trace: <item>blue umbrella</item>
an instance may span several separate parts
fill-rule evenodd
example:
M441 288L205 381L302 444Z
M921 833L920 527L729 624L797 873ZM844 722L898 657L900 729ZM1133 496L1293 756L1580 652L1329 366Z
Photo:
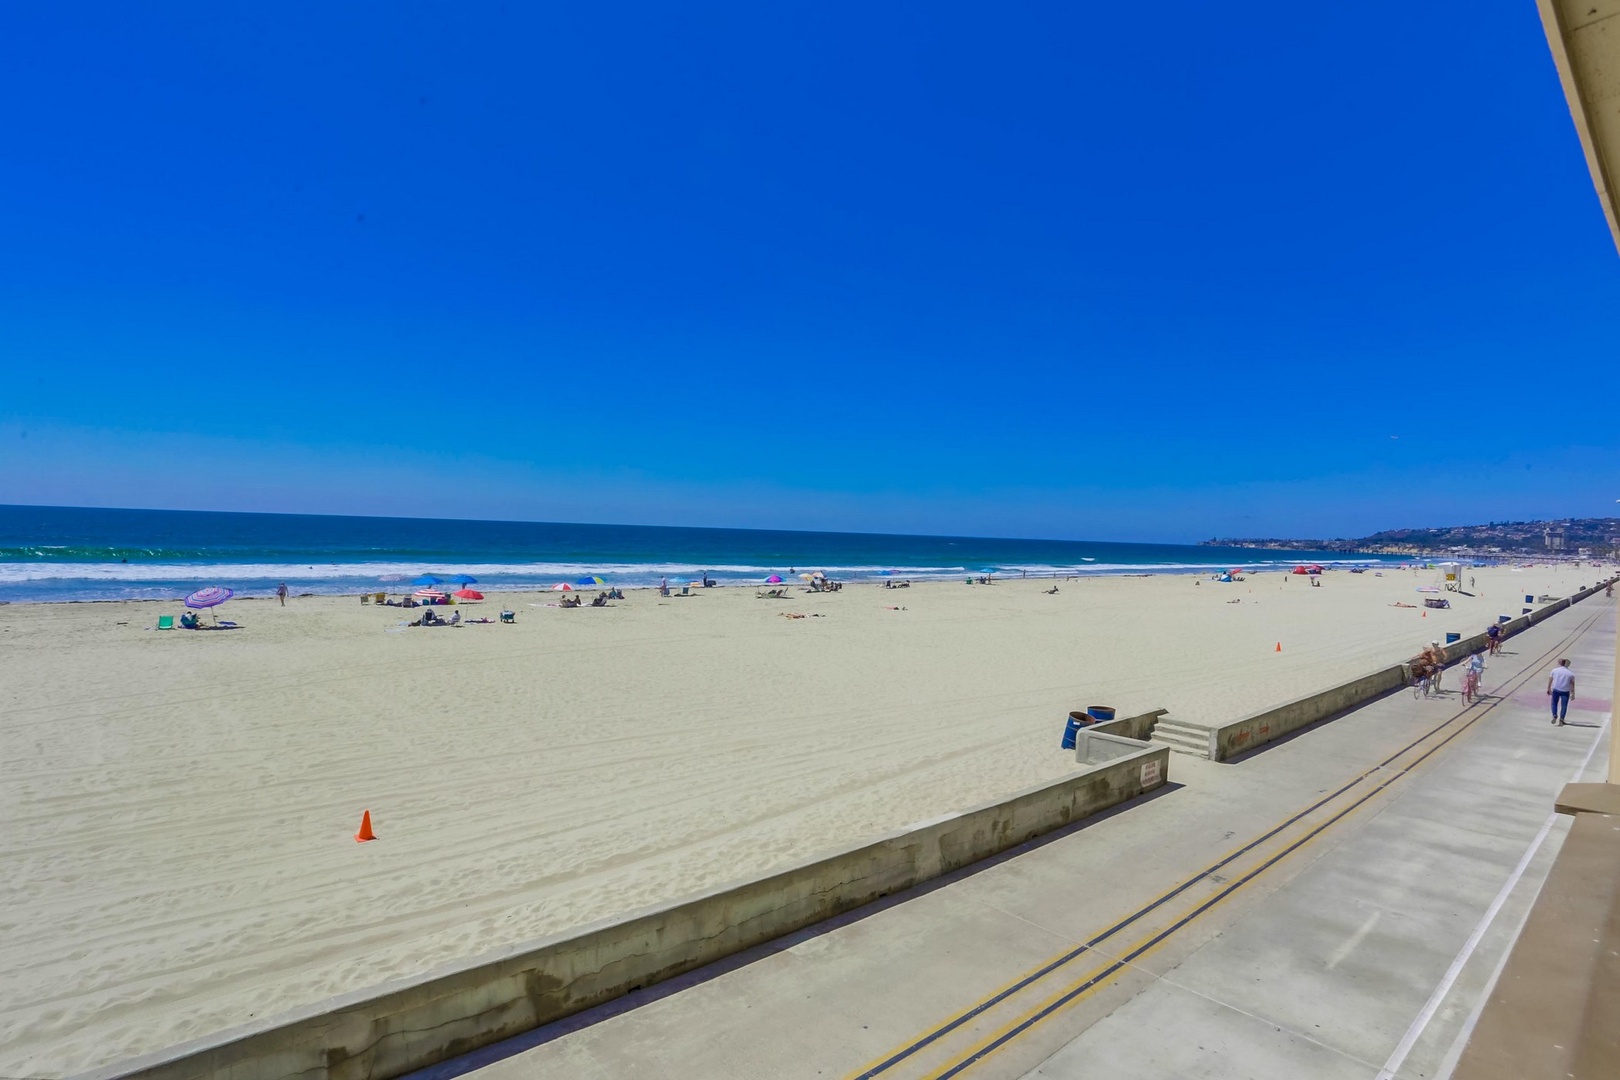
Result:
M430 586L442 583L442 579L431 574L424 574L413 580L412 583L419 586Z
M580 585L588 586L605 584L605 581L601 576L587 576L577 580L575 584Z
M451 582L462 585L468 585L478 583L475 577L465 574L459 574L454 576L450 580Z

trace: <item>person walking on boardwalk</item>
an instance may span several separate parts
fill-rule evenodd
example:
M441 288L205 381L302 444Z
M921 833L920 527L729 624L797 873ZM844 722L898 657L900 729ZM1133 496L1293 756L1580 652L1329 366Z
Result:
M1483 651L1475 651L1466 664L1463 681L1463 695L1465 705L1479 701L1482 697L1481 685L1483 673L1485 669L1485 657Z
M1575 686L1575 678L1568 659L1560 659L1558 664L1549 675L1547 691L1550 701L1552 724L1564 727L1568 708Z

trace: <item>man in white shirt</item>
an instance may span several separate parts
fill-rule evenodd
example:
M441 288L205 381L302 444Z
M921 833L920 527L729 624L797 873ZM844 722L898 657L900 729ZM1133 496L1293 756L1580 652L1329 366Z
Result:
M1575 687L1575 677L1570 668L1569 659L1560 659L1559 666L1555 667L1549 675L1547 691L1550 700L1552 724L1564 727L1568 707Z

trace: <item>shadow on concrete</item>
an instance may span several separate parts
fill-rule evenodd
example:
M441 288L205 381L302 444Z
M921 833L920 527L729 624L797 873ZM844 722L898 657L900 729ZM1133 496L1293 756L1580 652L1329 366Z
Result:
M405 1075L403 1080L450 1080L679 993L826 934L918 898L1066 838L1127 811L1180 789L1185 786L1168 780L1150 792L966 866L832 918L737 953L700 968L644 988L636 989L618 998L453 1059Z

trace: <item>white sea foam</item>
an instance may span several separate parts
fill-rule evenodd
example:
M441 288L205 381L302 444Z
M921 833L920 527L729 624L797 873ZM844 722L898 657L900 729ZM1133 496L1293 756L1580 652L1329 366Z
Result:
M1169 573L1214 573L1228 568L1228 564L1183 562L1046 564L986 567L854 564L792 567L745 564L531 562L527 563L409 563L390 561L338 563L116 562L0 562L0 598L15 600L80 600L171 597L211 584L228 585L244 596L269 594L282 581L298 592L335 594L376 589L404 591L415 578L427 572L448 581L459 573L476 577L479 590L488 592L544 588L558 582L574 583L590 575L602 576L609 584L632 587L698 580L705 573L722 585L756 584L777 573L794 583L797 574L820 570L840 580L935 580L968 577L1047 577ZM1293 560L1263 560L1243 564L1252 571L1289 569ZM1329 566L1366 564L1367 560L1345 558L1323 563Z

